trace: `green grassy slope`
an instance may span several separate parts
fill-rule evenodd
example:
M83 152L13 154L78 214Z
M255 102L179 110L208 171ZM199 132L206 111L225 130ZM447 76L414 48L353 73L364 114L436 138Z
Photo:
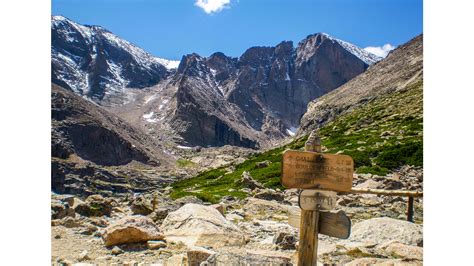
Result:
M423 84L421 80L414 83L405 90L390 93L377 98L354 110L337 118L320 129L320 133L324 152L331 153L342 153L352 156L355 162L356 172L383 175L404 164L422 166L423 160ZM247 193L240 191L241 185L236 182L244 171L249 171L252 177L268 187L275 188L282 188L280 184L280 177L282 153L285 149L302 149L307 138L307 135L294 141L290 144L255 155L244 162L235 166L232 172L223 167L203 172L195 177L177 182L173 184L172 198L177 198L189 195L194 195L203 200L215 203L219 201L222 196L229 195L241 198L245 197ZM267 168L257 168L255 163L266 160L273 162Z

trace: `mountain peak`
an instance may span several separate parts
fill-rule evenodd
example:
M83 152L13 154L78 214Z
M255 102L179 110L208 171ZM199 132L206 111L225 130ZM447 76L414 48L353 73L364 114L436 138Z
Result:
M178 66L179 61L169 60L153 56L139 47L119 37L101 26L91 25L82 25L60 15L51 16L52 45L51 49L52 59L52 81L81 95L85 95L91 98L101 100L108 94L122 93L125 88L141 88L154 85L167 76Z
M328 34L323 32L313 34L309 35L303 40L298 44L301 46L313 46L308 48L314 49L314 47L319 45L326 40L330 40L331 42L336 43L343 47L346 50L361 60L368 65L371 65L381 60L382 58L375 55L353 44L334 37Z

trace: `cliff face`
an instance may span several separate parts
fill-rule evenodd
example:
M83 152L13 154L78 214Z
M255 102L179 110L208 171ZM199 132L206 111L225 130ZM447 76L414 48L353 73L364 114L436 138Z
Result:
M161 152L151 148L157 144L155 142L127 123L116 116L104 110L98 106L86 100L59 86L53 85L51 90L52 128L52 138L51 142L52 156L65 159L74 154L83 159L101 165L125 165L133 160L154 165L159 165L162 161L166 162L167 156Z
M280 119L288 129L298 127L300 117L306 110L307 104L312 100L338 87L367 69L368 64L347 50L334 39L325 34L316 34L309 36L299 43L298 47L294 48L292 42L283 42L275 47L255 47L248 50L240 57L238 64L239 72L227 96L230 102L237 104L244 112L247 119L255 130L261 130L264 121L270 119Z
M394 50L383 60L372 66L365 72L333 91L313 101L308 105L308 109L301 120L301 125L298 134L304 134L329 122L340 116L353 110L367 103L391 93L416 88L418 87L412 85L423 81L423 35L419 35L410 41Z
M176 107L172 116L168 118L172 126L189 145L221 146L226 144L256 148L257 146L257 137L249 128L245 121L240 110L226 100L218 82L213 78L218 72L208 67L205 59L195 54L193 54L183 57L176 76L175 77L173 83L177 85L177 90L175 95ZM221 73L225 73L226 61L215 62L215 64L222 63Z

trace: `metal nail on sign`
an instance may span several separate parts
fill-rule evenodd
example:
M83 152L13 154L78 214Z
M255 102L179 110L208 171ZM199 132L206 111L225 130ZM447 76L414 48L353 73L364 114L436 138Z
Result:
M332 191L310 190L303 190L299 196L299 207L304 210L330 210L334 208L336 204L337 197L337 193Z
M288 188L297 188L308 189L315 188L327 190L331 190L341 192L347 192L351 190L353 177L354 165L353 159L349 155L335 154L325 154L313 152L288 150L283 153L282 175L281 180L282 185Z

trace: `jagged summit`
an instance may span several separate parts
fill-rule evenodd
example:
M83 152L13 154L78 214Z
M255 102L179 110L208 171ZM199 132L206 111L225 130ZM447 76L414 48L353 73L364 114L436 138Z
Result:
M101 100L108 95L120 93L126 88L141 88L153 85L170 75L178 62L155 57L133 44L115 35L101 26L88 26L79 24L63 16L51 16L52 44L51 50L52 60L52 81L79 94L97 100Z
M341 40L321 31L320 33L317 33L309 35L302 42L309 39L319 39L321 43L323 40L327 39L333 42L336 42L349 52L357 57L366 63L366 64L371 65L383 59L384 58L382 58L371 53L351 43Z

